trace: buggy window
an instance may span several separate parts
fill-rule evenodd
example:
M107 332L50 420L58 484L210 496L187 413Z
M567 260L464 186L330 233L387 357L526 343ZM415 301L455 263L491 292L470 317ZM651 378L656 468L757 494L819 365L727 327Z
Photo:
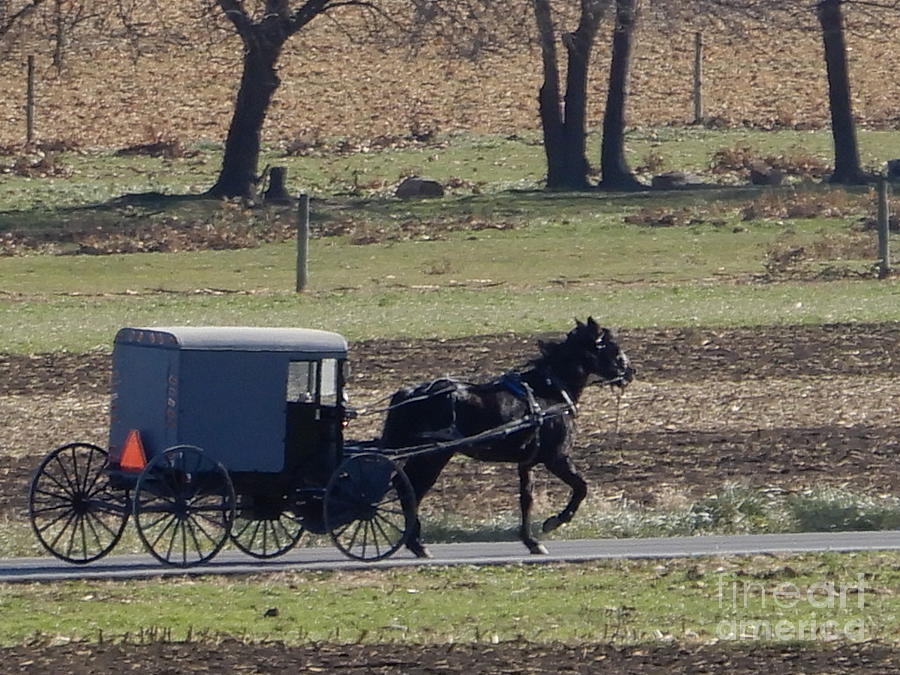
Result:
M287 383L286 398L288 402L310 403L315 401L316 381L316 362L304 361L290 361L288 369L288 378Z
M320 393L322 405L333 406L338 405L338 388L337 384L338 380L338 373L337 371L338 363L336 359L323 359L321 363L321 378Z

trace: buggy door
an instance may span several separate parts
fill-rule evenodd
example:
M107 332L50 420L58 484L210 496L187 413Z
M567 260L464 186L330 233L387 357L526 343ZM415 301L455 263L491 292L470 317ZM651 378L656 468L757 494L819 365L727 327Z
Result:
M285 470L291 475L299 477L305 487L323 487L336 466L342 451L342 425L344 413L342 394L342 362L337 359L293 360L288 363L286 394Z

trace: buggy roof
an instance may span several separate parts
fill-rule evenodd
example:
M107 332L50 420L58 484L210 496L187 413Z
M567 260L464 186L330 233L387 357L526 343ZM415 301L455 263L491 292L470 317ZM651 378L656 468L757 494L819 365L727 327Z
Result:
M291 352L323 357L346 357L347 343L344 337L336 333L321 330L298 328L248 327L210 327L175 326L169 327L121 328L115 338L115 344L128 344L184 350L215 351Z

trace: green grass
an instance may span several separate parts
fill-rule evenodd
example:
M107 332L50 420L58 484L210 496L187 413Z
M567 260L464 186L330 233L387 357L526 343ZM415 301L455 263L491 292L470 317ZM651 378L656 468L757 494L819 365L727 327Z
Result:
M42 637L105 640L163 632L172 640L228 635L247 640L278 640L291 644L317 641L442 643L520 640L535 642L609 642L629 644L666 639L706 642L737 637L736 630L761 623L773 630L772 640L787 642L827 638L848 640L875 639L896 643L900 600L895 594L881 591L900 584L900 574L887 554L837 555L611 562L560 566L554 565L405 569L352 573L282 573L261 577L168 579L163 594L158 581L84 582L0 586L0 644L15 644ZM809 633L814 622L820 633Z
M794 521L801 531L893 530L900 528L900 510L896 499L851 495L842 490L825 488L795 495L788 503Z
M613 326L696 325L745 325L855 321L891 321L899 319L896 282L862 281L751 283L765 273L768 252L777 247L810 246L848 236L845 222L833 219L798 219L787 224L771 217L743 223L737 232L726 208L724 216L681 227L649 227L622 221L637 203L667 204L665 197L605 199L574 195L545 197L504 195L495 199L443 201L456 214L489 209L528 222L513 230L446 231L437 239L354 245L344 236L312 240L309 291L301 296L293 293L295 252L292 242L238 250L93 256L29 256L0 258L0 341L4 351L31 352L104 348L120 325L222 324L299 325L337 330L351 339L385 336L457 336L492 332L558 330L576 315L592 314ZM872 258L821 262L849 272L870 269ZM426 218L435 205L414 204L405 217ZM368 202L359 207L373 218L391 218L390 212L377 215L378 203Z
M446 231L436 222L433 235L414 236L414 240L385 239L369 245L355 245L349 237L325 237L312 240L310 256L311 289L322 290L377 285L443 285L478 279L528 286L589 281L610 283L663 282L740 277L763 273L768 249L789 236L798 246L847 232L846 222L833 218L799 219L789 222L768 218L738 223L735 205L717 217L699 210L695 224L676 227L653 227L623 221L644 204L664 212L671 198L624 197L617 200L573 195L547 197L506 195L484 200L480 209L467 200L447 200L442 204L453 217L462 221L471 213L494 209L483 221L519 221L518 229ZM293 288L295 255L293 243L223 251L92 256L35 256L0 258L0 269L6 293L94 293L110 290L163 289L173 291L210 287L234 290L284 290ZM426 233L431 218L410 209L436 209L434 203L405 207L405 213L376 212L369 203L354 209L357 219L407 219L422 223ZM876 242L870 234L870 261L875 261Z
M449 337L513 331L527 333L563 330L575 316L593 315L607 325L634 327L659 326L738 326L747 325L898 321L898 282L846 281L825 284L789 283L765 285L704 285L698 284L540 288L527 292L501 288L475 289L372 289L313 293L300 296L287 293L252 295L157 294L140 296L52 296L0 300L0 342L5 352L36 353L60 350L79 351L109 349L114 332L124 325L142 326L183 324L202 325L290 325L335 330L351 340L378 337Z
M680 169L701 172L708 168L713 153L719 149L745 146L751 148L760 159L771 156L795 156L810 155L829 165L833 160L832 138L828 129L804 131L787 130L767 131L744 129L712 130L692 127L680 128L674 127L640 129L632 131L627 138L631 156L629 161L635 165L650 152L658 153L663 159L662 170ZM860 129L858 137L861 164L879 171L883 170L885 161L894 157L894 153L900 151L900 141L892 131L885 131Z

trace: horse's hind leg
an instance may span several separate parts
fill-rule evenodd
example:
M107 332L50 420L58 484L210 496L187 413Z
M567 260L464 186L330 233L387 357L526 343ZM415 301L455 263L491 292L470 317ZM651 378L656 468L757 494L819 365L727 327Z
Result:
M531 536L530 527L530 514L533 502L532 481L532 475L531 473L533 465L519 465L520 497L521 522L519 535L521 539L532 554L546 554L547 550L542 544Z
M404 465L404 471L409 479L415 495L417 506L432 487L443 469L452 457L453 452L442 452L438 453L428 453L411 457ZM416 556L422 558L432 557L421 541L421 524L417 511L414 523L406 544L407 548Z
M574 516L587 493L587 485L583 478L578 474L570 458L566 455L559 455L544 464L548 470L568 485L572 491L570 499L566 506L560 513L545 520L542 527L543 532L549 532L570 521Z

